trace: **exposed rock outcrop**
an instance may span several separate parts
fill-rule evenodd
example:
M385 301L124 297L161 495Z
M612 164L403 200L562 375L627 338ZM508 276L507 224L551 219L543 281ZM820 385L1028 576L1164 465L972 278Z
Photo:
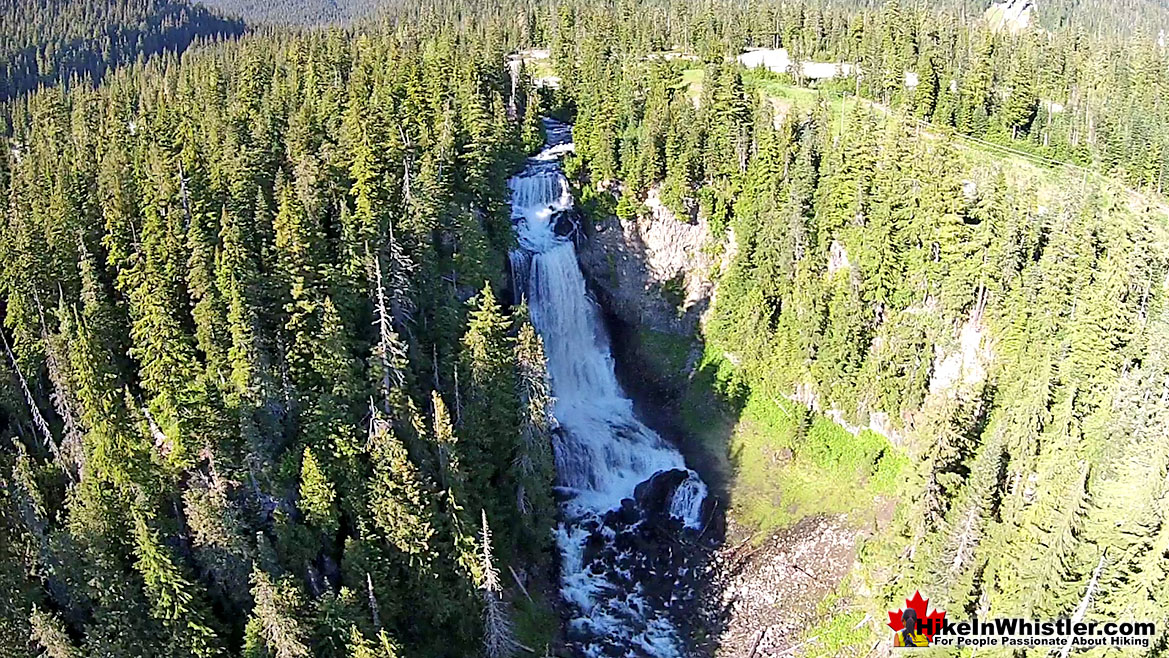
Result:
M1035 7L1035 0L1003 0L1005 1L992 4L986 11L986 20L993 31L1003 30L1015 34L1026 30L1031 24L1033 11Z
M688 471L676 469L658 473L636 487L634 497L623 500L620 508L609 512L601 519L588 521L579 528L587 535L581 562L593 573L604 574L604 581L630 593L630 598L638 600L635 606L658 611L679 628L688 628L691 617L695 614L697 593L704 586L703 571L695 566L704 562L722 536L718 528L689 526L680 518L672 514L676 493L690 477ZM597 641L594 637L580 634L581 629L570 625L567 632L569 639ZM702 511L705 521L718 518L710 512L714 502L712 498L703 504ZM603 645L607 655L626 655L622 647Z
M871 411L867 414L868 420L868 425L859 425L851 423L840 409L832 408L824 408L814 387L810 382L796 387L796 391L787 398L799 403L813 411L825 415L842 428L855 435L867 429L885 437L895 444L900 445L904 443L904 438L888 413L876 411Z
M606 308L625 323L672 334L691 335L696 332L699 320L709 304L714 285L712 278L718 262L712 251L713 241L709 227L703 217L683 222L660 202L658 189L650 190L644 205L650 211L628 221L611 216L592 226L591 237L578 249L582 268Z
M804 633L816 621L817 605L843 581L855 561L857 541L861 534L841 516L807 518L788 529L776 532L759 543L746 541L734 546L725 546L713 554L702 570L709 584L702 602L699 623L717 637L716 655L737 658L788 655L798 642L816 642Z
M963 324L958 337L958 343L953 349L945 350L940 347L936 348L932 375L929 385L929 396L960 396L981 384L985 380L988 366L993 356L989 344L986 327L976 316Z

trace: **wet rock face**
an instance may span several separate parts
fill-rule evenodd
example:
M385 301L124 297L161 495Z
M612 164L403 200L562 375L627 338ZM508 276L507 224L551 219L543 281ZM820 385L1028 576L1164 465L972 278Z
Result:
M657 473L648 480L635 487L634 498L637 507L645 512L649 517L662 516L668 516L671 502L675 493L680 485L688 478L688 472L678 469Z
M651 533L661 536L677 536L677 528L684 524L673 513L672 506L679 488L689 479L689 474L683 470L676 469L659 473L635 488L634 499L625 501L638 511L645 530L656 531ZM702 545L713 545L716 539L723 537L722 516L715 514L716 498L708 495L703 501L700 514L701 528L687 527L688 531L697 531Z
M574 207L570 209L556 214L553 220L555 233L561 236L568 237L579 245L582 234L580 229L581 223L581 218L579 210Z
M692 614L697 592L702 585L696 566L713 547L715 534L699 528L690 528L669 512L677 488L690 476L685 470L676 469L658 473L636 487L634 497L623 500L620 508L609 512L599 521L590 521L586 527L590 534L585 547L584 562L593 573L601 574L621 591L634 593L646 610L658 610L680 628L689 627L685 622ZM567 640L596 642L597 637L574 630L570 625ZM625 656L629 646L605 647L605 655Z

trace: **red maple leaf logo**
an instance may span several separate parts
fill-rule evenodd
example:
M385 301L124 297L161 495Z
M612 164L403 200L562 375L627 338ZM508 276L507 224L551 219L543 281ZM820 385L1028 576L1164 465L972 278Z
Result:
M920 623L921 632L931 643L936 631L941 629L945 616L945 611L935 610L927 614L929 600L922 598L920 592L915 591L914 598L905 600L907 608L914 610ZM903 609L899 609L894 612L888 612L889 619L888 626L895 632L899 632L904 629L904 624L902 619Z

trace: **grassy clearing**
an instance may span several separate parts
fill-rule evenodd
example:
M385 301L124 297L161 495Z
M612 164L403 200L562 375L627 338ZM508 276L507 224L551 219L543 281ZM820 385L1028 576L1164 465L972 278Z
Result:
M853 97L832 87L814 88L795 86L788 75L774 73L765 69L743 69L742 76L745 88L750 94L760 94L774 105L776 116L785 116L792 111L801 112L810 112L821 102L826 103L832 116L839 116L842 110L846 113L850 111L858 101ZM685 88L688 96L696 101L701 96L705 73L702 68L692 68L683 70L681 81L674 87L680 89ZM837 131L838 126L833 122L832 130Z
M769 98L789 101L809 109L814 106L820 95L817 90L792 85L790 76L779 74L763 69L744 69L743 76L744 85L748 88L756 90Z
M555 77L556 73L553 63L549 58L528 58L524 60L524 66L531 77L535 79Z
M748 399L729 445L732 463L737 465L732 494L731 512L743 524L758 531L767 531L792 524L806 516L824 513L845 513L863 516L875 506L878 496L891 494L906 462L905 458L893 450L884 438L870 432L854 436L825 417L817 415L809 419L810 414L796 403L762 399L753 393Z
M681 81L675 85L674 89L685 89L688 97L695 101L701 96L705 74L704 70L700 68L683 69Z
M678 86L691 86L697 84L701 84L704 78L705 72L703 68L692 68L690 69L685 69L682 73L682 79Z
M855 436L822 415L812 414L796 402L763 397L735 380L733 366L720 356L706 353L683 404L682 421L691 433L701 439L710 453L724 455L730 495L729 514L739 525L764 537L771 530L791 525L804 517L817 514L849 514L857 523L870 520L880 499L892 495L909 470L908 460L883 437L867 430Z

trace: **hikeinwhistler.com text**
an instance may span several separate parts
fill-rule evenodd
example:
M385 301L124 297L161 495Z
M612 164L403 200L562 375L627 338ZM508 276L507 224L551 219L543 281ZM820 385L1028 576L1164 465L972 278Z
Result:
M922 626L934 625L931 645L942 647L1036 647L1122 647L1148 648L1156 634L1156 623L1146 621L1076 621L1069 619L1039 621L1020 618L998 618L981 621L976 618L968 621L953 622L949 620L925 622Z

